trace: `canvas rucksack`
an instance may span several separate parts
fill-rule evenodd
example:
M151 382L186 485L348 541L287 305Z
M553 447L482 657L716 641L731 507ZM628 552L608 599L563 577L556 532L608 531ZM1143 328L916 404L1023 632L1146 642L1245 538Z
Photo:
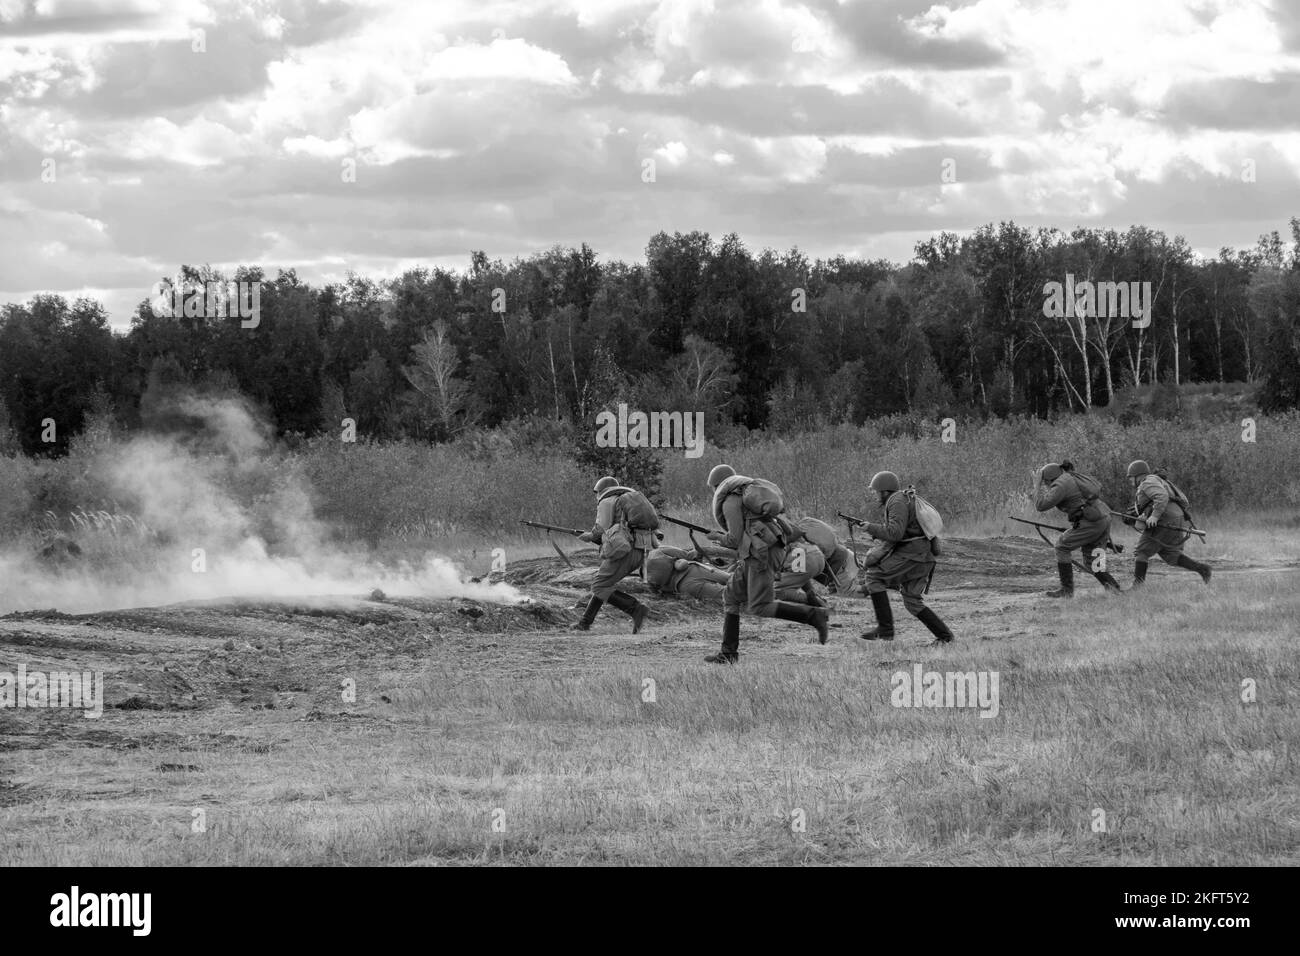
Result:
M636 490L629 490L620 496L615 508L616 516L632 530L654 531L660 527L660 520L654 507L642 493Z
M912 505L917 522L927 539L935 539L942 533L943 525L941 516L937 509L927 501L916 494L914 487L910 486L902 492L908 497Z
M744 488L741 494L742 505L745 510L761 518L773 518L783 513L785 509L782 493L776 485L764 479L752 479Z
M1073 478L1086 504L1098 499L1101 494L1101 483L1094 477L1073 471L1069 473Z

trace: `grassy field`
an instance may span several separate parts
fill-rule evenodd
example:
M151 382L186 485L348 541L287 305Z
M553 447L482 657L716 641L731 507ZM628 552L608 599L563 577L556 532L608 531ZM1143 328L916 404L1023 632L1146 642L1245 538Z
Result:
M0 667L102 667L109 678L109 705L99 721L54 711L0 712L0 862L10 864L866 863L871 864L1295 864L1300 861L1300 796L1295 748L1300 736L1300 545L1284 532L1223 533L1196 554L1215 563L1214 586L1154 563L1145 592L1108 599L1089 580L1069 604L1040 596L1052 580L1049 550L1023 537L955 540L929 599L960 639L948 649L924 648L926 632L894 603L901 634L894 644L864 644L855 637L868 623L868 603L836 597L832 641L822 648L794 625L746 619L740 666L714 669L700 660L717 642L718 611L692 602L655 599L652 623L634 638L622 616L607 610L589 635L572 632L573 608L594 568L586 551L569 572L554 557L514 561L506 576L535 598L531 610L449 601L339 599L331 602L219 602L70 618L44 613L0 617ZM1000 713L891 707L891 676L918 662L927 670L998 672ZM345 680L355 680L356 702L340 698ZM1116 572L1127 587L1131 564L1118 558ZM1243 703L1243 681L1254 681L1256 701Z

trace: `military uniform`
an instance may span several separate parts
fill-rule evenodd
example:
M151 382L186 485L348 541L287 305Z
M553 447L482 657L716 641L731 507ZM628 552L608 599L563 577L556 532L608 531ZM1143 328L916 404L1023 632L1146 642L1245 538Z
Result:
M946 644L956 640L951 631L932 609L925 605L924 596L934 572L936 563L931 544L918 520L912 496L901 491L898 477L893 472L881 472L872 477L870 486L883 500L884 522L866 522L866 530L874 538L891 546L878 562L863 571L864 591L871 600L878 625L860 636L865 640L894 640L894 626L888 591L895 588L902 594L904 607L932 633L935 644Z
M645 565L647 582L663 593L696 598L702 600L721 600L729 577L729 572L692 559L692 552L677 548L661 547L649 552Z
M603 478L597 485L597 513L592 529L580 538L601 545L601 560L587 605L576 629L584 631L589 629L604 602L608 601L612 605L632 617L633 633L638 633L650 609L626 592L617 590L617 585L628 575L639 572L647 552L656 542L654 531L645 529L628 528L631 538L631 548L624 554L617 556L611 554L607 537L625 523L626 513L621 501L634 490L620 485L612 478Z
M798 533L780 518L766 518L743 507L743 494L753 479L738 475L728 466L717 466L711 474L710 486L715 489L712 509L715 522L722 531L715 536L720 544L737 552L737 561L730 574L723 596L725 610L722 646L718 653L705 658L712 663L730 663L738 660L740 617L742 613L799 622L817 628L820 643L826 643L829 635L826 610L777 600L775 582L785 560L786 544ZM712 481L724 468L729 475Z
M868 534L879 541L896 543L879 563L863 571L864 590L867 595L883 593L889 588L901 591L905 608L914 615L919 615L926 607L923 596L928 586L936 563L929 542L916 519L914 510L907 497L900 492L895 492L885 504L885 519L882 523L868 522L865 527Z
M845 593L852 589L858 570L851 551L840 542L833 528L821 520L811 517L805 517L793 521L794 525L803 533L804 537L820 550L824 558L824 569L815 575L814 579L837 593Z
M1064 514L1071 523L1071 528L1060 535L1055 543L1055 552L1061 583L1060 591L1049 592L1051 596L1068 597L1073 595L1073 550L1081 550L1086 565L1090 568L1094 551L1099 548L1104 550L1110 542L1111 527L1109 506L1098 497L1088 500L1075 478L1069 471L1062 471L1051 481L1040 480L1035 490L1035 508L1042 513L1054 508ZM1120 592L1119 583L1106 571L1090 571L1107 590Z
M820 603L812 587L812 582L825 572L826 560L822 550L805 538L791 543L787 550L781 571L776 580L774 586L778 600L798 602ZM795 570L802 553L803 571Z
M1135 549L1135 586L1143 584L1150 559L1157 554L1167 564L1197 572L1208 585L1211 574L1209 566L1187 557L1183 552L1191 522L1186 512L1173 498L1170 487L1166 480L1153 473L1147 473L1141 480L1136 490L1135 513L1142 516L1146 526Z

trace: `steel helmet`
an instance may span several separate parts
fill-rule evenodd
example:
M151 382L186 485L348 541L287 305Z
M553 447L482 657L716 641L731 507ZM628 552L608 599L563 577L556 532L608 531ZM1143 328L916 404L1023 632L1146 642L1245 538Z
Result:
M875 474L870 481L870 488L877 492L897 492L900 488L900 483L896 474L889 471L882 471Z
M1063 474L1063 469L1060 464L1054 463L1048 463L1043 466L1040 473L1042 480L1046 482L1053 482Z
M707 481L708 486L715 489L726 479L735 475L736 473L733 467L727 464L719 464L710 471Z
M1152 473L1149 464L1144 460L1134 460L1128 465L1127 472L1127 477L1131 479L1143 477Z
M593 489L594 494L599 494L609 488L617 486L619 484L617 479L611 476L606 476L599 479Z

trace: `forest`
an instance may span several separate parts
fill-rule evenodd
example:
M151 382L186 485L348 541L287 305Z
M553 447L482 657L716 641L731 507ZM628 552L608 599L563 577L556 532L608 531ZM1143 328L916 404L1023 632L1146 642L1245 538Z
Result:
M383 281L351 273L343 283L312 287L291 270L244 266L227 276L205 266L182 266L181 284L235 281L262 284L255 326L215 307L159 311L145 288L127 331L115 332L100 302L44 294L0 309L0 450L60 456L92 412L107 414L128 429L164 424L175 408L165 397L177 388L249 398L282 439L335 433L349 417L363 440L445 441L503 424L549 420L583 428L616 398L638 408L705 412L713 436L763 429L779 434L876 419L900 413L984 420L1018 415L1043 418L1110 407L1132 386L1180 387L1209 382L1258 382L1257 401L1266 414L1300 404L1300 219L1290 219L1290 243L1275 230L1248 249L1223 248L1213 260L1197 256L1183 238L1136 225L1125 231L1035 229L1006 223L920 240L906 265L838 257L811 261L798 250L752 252L736 234L717 240L702 232L653 235L642 262L601 261L592 247L560 248L504 263L476 250L464 271L420 267ZM1075 281L1150 283L1154 302L1150 325L1142 329L1121 316L1046 316L1045 285Z

